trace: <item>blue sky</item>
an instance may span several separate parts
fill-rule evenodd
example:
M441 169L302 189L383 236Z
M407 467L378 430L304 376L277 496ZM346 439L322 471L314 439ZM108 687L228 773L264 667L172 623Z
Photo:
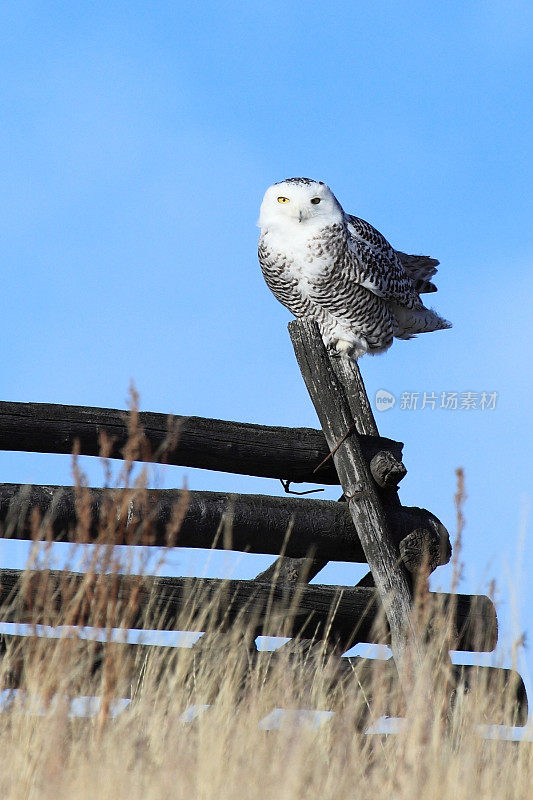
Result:
M518 596L518 632L532 627L533 548L530 541L530 436L533 263L531 144L532 139L533 10L527 2L339 2L334 5L302 3L111 3L7 2L0 4L0 152L2 163L1 221L3 274L1 399L125 408L130 380L136 382L142 409L286 425L318 424L299 374L285 327L291 316L268 292L257 265L255 225L263 192L274 181L299 174L327 181L347 211L371 220L398 249L431 254L441 260L434 303L455 329L396 344L385 356L364 359L360 364L371 398L379 388L393 392L499 392L494 410L393 409L377 415L381 433L404 441L408 475L400 488L403 503L428 507L454 532L455 468L465 468L467 491L463 592L483 591L494 577L499 588L503 642L514 634L513 596ZM1 482L70 483L68 457L0 453ZM170 468L156 477L167 487L180 486L185 475L191 488L282 493L274 481ZM361 575L353 565L330 565L319 580L350 583ZM247 578L264 567L268 559L241 555L233 572ZM180 552L170 568L180 572L203 568L202 561ZM0 552L5 566L21 558L20 549L4 544ZM230 567L224 556L211 560L208 574L222 574ZM102 480L99 464L83 459L92 484ZM435 574L435 585L447 586L448 569Z

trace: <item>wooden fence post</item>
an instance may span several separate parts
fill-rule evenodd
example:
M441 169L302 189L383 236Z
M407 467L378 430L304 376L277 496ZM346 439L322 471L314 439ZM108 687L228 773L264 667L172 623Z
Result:
M412 594L408 575L389 531L385 513L368 468L363 458L355 424L365 425L363 418L355 419L344 390L336 375L316 323L308 319L299 319L289 323L289 330L298 363L332 455L352 519L356 525L364 552L385 610L391 633L391 648L403 688L409 695L412 685L412 676L406 660L406 648L409 641L409 662L416 669L422 665L423 654L412 617Z

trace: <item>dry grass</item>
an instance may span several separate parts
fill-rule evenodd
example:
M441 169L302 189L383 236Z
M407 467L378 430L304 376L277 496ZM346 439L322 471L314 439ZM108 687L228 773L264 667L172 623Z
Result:
M435 708L413 706L401 734L393 736L364 735L366 726L386 711L393 711L402 703L393 684L377 670L371 694L367 683L362 691L356 671L340 685L331 681L331 665L319 658L291 660L288 653L251 662L241 637L235 631L203 650L179 649L169 656L156 649L150 657L143 653L138 664L139 680L132 680L131 661L122 644L106 645L102 667L90 678L92 664L86 643L73 639L49 643L28 639L16 655L24 660L23 689L0 716L0 789L3 797L16 798L166 798L330 798L357 797L530 798L533 771L533 753L530 742L510 743L483 740L476 725L486 716L490 720L495 699L480 687L455 706L449 727L443 727L433 710L444 701L431 674L422 678L435 701ZM69 716L71 698L82 693L98 696L103 704L94 718L84 719ZM265 720L275 708L336 711L321 723L314 715L288 714L278 730L265 730ZM134 699L125 711L113 718L113 698L131 691ZM208 705L208 709L191 721L196 710ZM514 709L508 708L508 719L511 723Z
M209 633L193 648L134 647L111 640L114 628L125 632L137 612L135 590L126 601L118 595L112 576L124 568L112 541L146 541L150 533L145 524L139 537L139 520L128 518L126 507L118 516L112 502L102 511L101 538L86 561L86 579L69 592L69 577L65 574L60 608L44 572L37 591L29 594L29 577L9 603L32 604L31 623L64 626L59 640L34 636L10 639L0 665L1 686L18 686L0 716L0 794L7 798L93 798L120 800L231 798L292 799L388 798L398 800L417 798L530 798L533 792L533 751L530 743L483 740L478 725L493 720L512 725L517 717L512 691L475 681L467 695L458 689L451 704L447 695L446 660L441 643L450 635L448 618L433 620L431 641L425 641L427 660L407 703L385 662L359 662L340 675L338 657L319 647L284 648L276 654L254 654L254 630L236 624L226 631L209 627L223 598L212 599L198 625ZM49 521L33 516L33 532L36 543L31 566L47 567ZM87 541L90 503L83 476L76 470L78 490L78 542ZM365 732L384 715L405 714L405 722L398 736L369 735ZM130 448L120 483L129 487L132 463L144 441L133 423ZM72 700L81 696L97 697L99 705L93 717L72 716ZM187 627L202 602L193 588L175 628ZM88 641L81 636L83 624L99 625L107 642ZM173 542L185 509L179 507L169 527L169 546ZM125 697L132 699L126 710L114 716L114 702ZM144 492L143 479L131 487L131 498ZM460 483L457 502L460 516L464 486ZM276 709L290 710L282 718L271 714ZM280 722L276 729L268 730L267 720ZM313 711L335 712L318 717Z

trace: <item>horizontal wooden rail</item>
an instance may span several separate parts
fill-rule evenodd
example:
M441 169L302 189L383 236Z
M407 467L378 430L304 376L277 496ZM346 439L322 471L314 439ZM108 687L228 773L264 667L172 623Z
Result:
M397 673L392 660L366 659L359 657L343 657L334 663L331 658L322 676L314 659L306 655L305 664L298 655L263 651L248 655L249 667L264 670L274 669L281 664L304 670L297 686L304 685L308 675L310 689L323 679L324 690L333 689L328 695L328 710L339 710L346 698L353 704L353 686L350 680L355 679L357 690L365 692L361 710L363 717L370 715L375 700L379 701L382 712L388 716L402 716L403 710L397 684ZM0 640L1 689L14 689L25 686L24 668L35 658L53 664L52 654L56 648L66 648L66 656L85 666L80 680L80 692L97 691L100 672L108 651L107 643L84 638L69 642L52 638L2 633ZM452 680L459 692L474 692L479 685L484 697L490 696L486 710L489 715L478 720L482 724L503 724L526 725L528 718L528 702L524 682L516 670L472 665L452 665ZM184 653L183 647L119 643L114 641L112 656L117 683L117 696L129 697L143 675L157 680L158 685L165 680L165 674L173 675L177 658L193 658L193 652ZM340 681L350 693L335 690ZM309 707L303 695L299 699L302 708ZM514 711L514 718L509 718L510 710ZM380 693L378 698L373 697L376 690Z
M2 535L14 538L31 538L31 512L35 507L48 525L46 536L58 541L92 541L103 538L116 544L175 545L189 547L228 549L277 555L281 553L298 559L311 555L320 559L364 562L366 558L345 503L330 501L258 495L234 495L212 492L183 492L179 490L150 490L146 491L90 489L85 503L72 487L24 486L16 484L0 484L0 523ZM435 566L449 561L450 549L448 533L436 517L428 511L414 507L389 508L388 517L396 543L407 542L417 537L417 531L427 530L438 545ZM174 509L186 501L187 509L175 538L169 542L168 535Z
M84 574L61 571L37 571L30 573L17 570L0 570L0 621L5 622L80 625L150 629L217 630L238 621L264 634L326 639L344 651L357 642L389 642L387 627L376 590L364 587L335 587L319 585L283 585L241 580L193 579L107 574ZM496 647L498 632L494 606L488 597L429 593L427 606L431 613L437 613L438 608L451 611L455 628L454 650L489 651Z
M174 416L158 413L140 412L137 419L144 436L137 440L134 460L169 464L302 482L339 484L333 461L329 459L315 472L329 452L323 433L314 429L277 427L196 417ZM81 455L98 456L103 452L102 436L108 437L108 457L123 459L128 435L128 413L120 410L36 403L0 402L0 450L52 453L72 453L76 445ZM401 462L402 444L383 437L362 435L361 444L365 458L369 463L381 450L391 453L397 462Z

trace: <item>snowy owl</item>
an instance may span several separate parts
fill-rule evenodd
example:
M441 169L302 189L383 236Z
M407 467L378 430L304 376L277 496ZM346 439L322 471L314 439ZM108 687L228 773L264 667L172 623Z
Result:
M258 251L261 268L267 284L279 301L298 317L310 317L317 321L326 346L355 359L366 353L375 354L383 352L391 346L394 337L407 340L417 334L451 327L450 323L422 304L420 293L437 291L430 280L436 272L437 260L424 256L408 255L394 249L373 226L359 218L346 214L328 186L321 182L304 178L291 178L270 186L263 198L258 225L261 229Z

